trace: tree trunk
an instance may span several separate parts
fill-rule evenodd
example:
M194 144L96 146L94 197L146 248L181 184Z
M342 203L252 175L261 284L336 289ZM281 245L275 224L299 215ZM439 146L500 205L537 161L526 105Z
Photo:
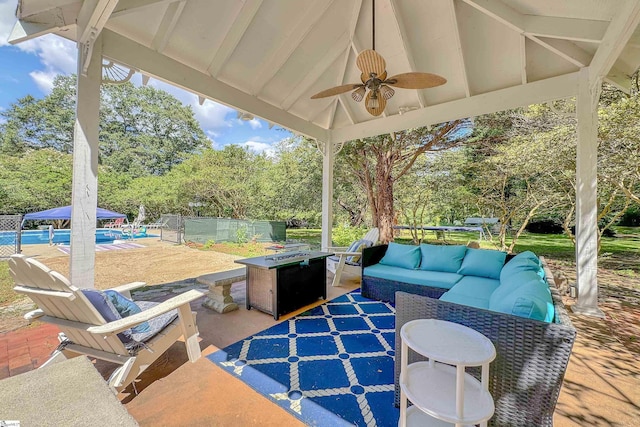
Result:
M393 157L392 153L383 151L378 154L378 160L376 166L376 172L377 196L376 201L378 217L378 227L380 230L380 242L387 243L394 240L393 230L394 220L393 176L392 177Z

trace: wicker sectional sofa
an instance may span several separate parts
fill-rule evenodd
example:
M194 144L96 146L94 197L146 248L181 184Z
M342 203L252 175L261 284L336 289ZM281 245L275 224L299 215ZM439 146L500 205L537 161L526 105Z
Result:
M413 283L404 282L397 269L385 279L368 275L367 268L379 264L387 251L386 244L366 249L363 253L362 295L369 298L394 302L396 307L396 356L400 356L400 329L406 323L414 319L431 318L445 320L465 325L487 336L496 345L497 357L490 365L489 388L495 403L495 413L489 425L522 426L553 426L553 415L576 333L556 288L551 272L541 259L542 274L549 290L549 309L546 314L536 311L529 317L522 315L518 308L536 306L521 299L508 299L504 290L495 294L501 299L508 300L508 311L502 306L502 312L489 309L485 300L467 295L457 299L455 285L445 288L434 286L437 281L417 283L420 272L407 272ZM395 358L395 404L399 405L399 380L400 357ZM486 281L478 280L463 289L478 288L475 292L491 292L492 286L488 286ZM409 362L418 361L424 358L410 351ZM509 277L502 277L504 286L519 287L517 281L508 285ZM511 262L513 257L505 256L503 270ZM513 312L520 315L510 314L512 301L521 302L513 305ZM470 370L474 375L479 376L479 372ZM540 320L542 315L549 318ZM465 280L473 281L473 277Z

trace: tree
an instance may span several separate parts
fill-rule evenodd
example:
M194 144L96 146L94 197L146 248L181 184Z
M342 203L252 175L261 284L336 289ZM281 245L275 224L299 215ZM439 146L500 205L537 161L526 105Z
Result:
M426 127L408 130L348 142L338 156L342 156L366 195L374 226L380 228L380 241L387 242L393 240L393 228L395 215L394 208L394 185L397 180L410 171L418 158L425 153L443 151L455 146L459 143L461 134L467 123L464 119L435 125L431 128Z
M191 106L183 106L178 100L166 92L150 87L136 87L129 83L119 85L102 85L103 104L101 111L100 151L102 164L112 167L114 171L125 172L134 177L150 174L161 175L186 159L190 154L199 152L211 144L195 119Z
M194 117L193 111L166 92L149 87L136 87L129 83L121 85L101 85L100 133L100 163L110 167L117 172L124 172L134 177L150 174L163 174L187 158L189 154L198 152L211 144ZM6 121L0 127L0 152L11 154L23 153L30 149L50 148L63 153L71 153L73 148L73 134L75 111L75 76L56 76L52 93L39 100L30 95L20 99L7 110L0 113Z

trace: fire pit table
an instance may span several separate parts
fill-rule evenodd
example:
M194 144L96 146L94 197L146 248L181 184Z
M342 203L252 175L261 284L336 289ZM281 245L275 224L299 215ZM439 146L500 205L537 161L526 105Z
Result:
M288 252L237 260L235 262L246 266L246 309L254 308L273 315L275 320L278 320L280 315L289 313L312 303L320 298L326 299L326 258L334 254L329 252L310 251Z

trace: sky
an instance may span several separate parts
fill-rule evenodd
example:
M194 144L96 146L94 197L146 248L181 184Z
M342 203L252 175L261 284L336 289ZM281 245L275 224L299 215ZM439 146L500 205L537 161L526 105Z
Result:
M16 21L15 15L17 0L0 0L0 111L6 110L18 99L29 94L37 98L42 98L51 91L54 78L60 74L68 75L76 72L76 61L77 51L74 43L54 35L47 35L15 45L8 44L7 40ZM269 153L273 144L292 136L290 132L276 126L269 130L269 123L257 118L249 121L239 120L235 110L207 99L201 107L195 95L157 80L151 79L149 85L170 93L184 104L191 106L203 130L212 142L213 149L221 149L226 145L233 144L248 148L253 151ZM141 75L137 72L131 80L134 85L142 85Z

